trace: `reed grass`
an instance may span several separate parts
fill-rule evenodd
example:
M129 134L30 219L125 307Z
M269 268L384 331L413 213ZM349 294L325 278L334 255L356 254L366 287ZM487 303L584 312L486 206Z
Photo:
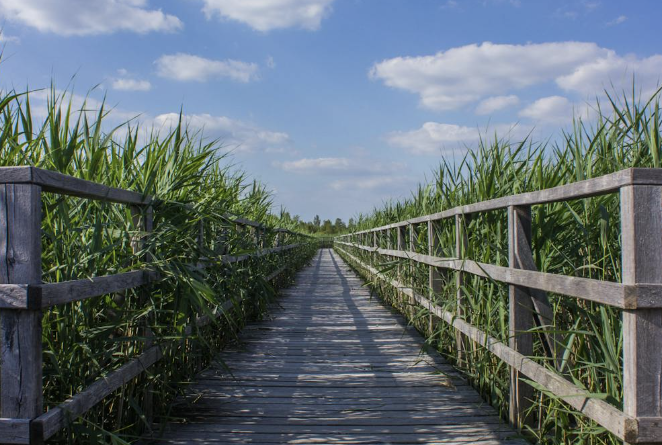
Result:
M251 318L260 317L279 286L287 285L293 271L308 261L316 249L315 242L280 256L273 255L228 266L220 263L221 254L241 254L259 248L249 227L241 229L227 218L228 214L255 220L269 227L295 228L292 222L271 214L272 198L265 185L248 181L245 174L231 167L221 144L189 129L180 121L170 129L144 129L130 121L112 129L107 123L110 111L103 102L97 109L75 108L69 94L51 90L45 109L36 113L30 93L0 93L0 166L32 165L115 187L137 191L155 197L153 233L145 238L127 206L43 193L42 250L43 281L56 282L147 268L160 272L161 281L148 287L57 306L43 313L45 407L55 406L143 351L151 341L162 345L165 357L142 376L114 393L52 441L59 443L126 443L153 432L168 419L170 403L197 371L210 363L221 346L234 339L236 332ZM229 298L234 301L234 309L213 324L187 333L185 327ZM291 267L273 283L265 282L265 276L287 263ZM304 237L289 235L280 239L281 244L305 241ZM270 231L261 240L262 245L273 246L276 234ZM144 238L144 244L135 252L135 238ZM201 220L203 225L204 243L199 242Z
M520 143L498 138L482 139L476 149L469 149L459 164L442 158L431 182L419 186L408 199L388 203L356 218L358 231L440 211L454 207L523 192L539 190L603 175L630 167L660 167L661 147L660 92L642 101L633 86L632 92L608 95L605 103L596 104L597 118L592 122L575 119L571 128L556 142L535 142L528 138ZM532 246L537 267L540 271L619 282L621 278L619 199L617 193L587 199L533 206L533 227ZM621 310L560 295L549 295L554 311L553 326L563 351L561 370L568 379L622 409L622 327ZM509 386L509 370L500 360L472 344L462 362L457 361L454 330L440 322L433 332L426 332L428 313L423 309L413 310L389 285L373 282L379 293L410 316L410 321L426 333L430 344L437 348L459 367L481 394L507 418ZM542 443L616 444L620 441L539 386L532 413L537 425L528 431L535 441ZM502 341L508 342L508 286L471 275L464 284L467 320ZM507 211L483 213L468 222L469 242L466 258L481 262L508 266ZM428 267L420 265L412 267L404 261L387 262L363 251L352 249L352 254L379 267L391 277L399 271L423 296L428 294ZM455 221L446 221L437 228L442 250L440 256L455 257ZM443 279L443 291L434 298L447 310L456 311L456 286L452 274ZM427 227L421 227L415 239L414 251L427 253ZM535 345L535 360L554 369L539 339Z

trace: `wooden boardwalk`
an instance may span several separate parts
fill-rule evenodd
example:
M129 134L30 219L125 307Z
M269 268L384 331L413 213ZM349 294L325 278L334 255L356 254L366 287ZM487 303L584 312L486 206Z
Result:
M370 295L363 283L332 250L323 248L310 266L298 274L295 286L283 292L279 305L266 320L249 325L241 335L242 344L233 350L225 351L220 358L227 368L219 363L201 374L191 388L189 397L178 405L175 414L181 421L168 426L165 437L156 442L164 444L432 444L437 443L526 444L437 354L422 352L423 339L401 316L393 313Z

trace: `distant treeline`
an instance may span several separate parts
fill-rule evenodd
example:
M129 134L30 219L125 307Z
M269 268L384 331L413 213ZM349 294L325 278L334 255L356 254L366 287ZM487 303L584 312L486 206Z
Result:
M324 235L335 235L345 233L354 229L355 227L355 220L350 217L346 224L341 218L336 218L334 222L328 219L322 221L318 215L315 215L313 221L305 222L297 215L291 216L287 211L281 211L281 220L289 222L288 227L295 227L297 231L313 234Z

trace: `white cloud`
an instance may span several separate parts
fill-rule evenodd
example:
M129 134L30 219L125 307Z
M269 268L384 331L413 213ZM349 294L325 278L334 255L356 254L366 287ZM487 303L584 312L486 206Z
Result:
M508 138L522 135L524 129L520 126L505 124L500 124L492 126L485 131L481 131L477 128L443 123L427 122L420 128L415 130L392 132L386 136L387 142L391 145L403 148L412 153L420 155L438 154L443 151L464 146L478 141L487 134L496 134L500 137Z
M423 107L434 110L449 110L484 101L478 108L478 113L490 109L489 96L498 95L505 96L514 91L553 82L564 90L589 96L599 94L613 83L617 90L629 87L634 73L639 89L646 95L656 89L662 73L662 54L641 58L634 55L619 55L615 51L600 47L594 43L568 42L516 45L494 44L487 42L480 45L469 45L451 49L429 56L392 58L375 64L369 72L370 78L381 80L388 86L418 94Z
M309 174L375 174L396 172L405 167L404 164L395 162L386 163L372 160L368 161L341 157L323 157L321 158L304 158L293 161L279 162L274 163L274 165L286 171Z
M551 96L536 100L536 101L519 112L520 117L529 118L538 122L554 124L566 124L572 121L574 112L573 105L566 97L558 96Z
M498 96L490 97L480 102L476 108L476 114L485 115L510 107L517 105L519 102L519 98L515 95L510 95L506 96Z
M607 26L615 26L624 23L626 20L627 22L628 17L624 15L620 15L620 16L613 20L606 23Z
M190 128L202 130L205 136L217 138L226 148L242 152L258 152L277 153L289 150L291 140L288 133L266 130L255 125L223 116L215 116L207 114L184 115L184 121ZM156 127L167 128L171 127L179 121L179 113L165 113L154 118L153 122Z
M183 27L182 22L175 16L163 13L160 9L150 9L147 0L31 0L0 0L0 15L13 22L21 23L41 31L67 36L74 35L88 35L105 34L121 31L128 31L143 34L156 31L163 32L171 32L179 30Z
M203 0L204 4L203 10L208 19L217 16L223 19L229 19L245 23L255 30L265 32L276 29L296 27L311 30L319 29L321 20L329 14L334 0Z
M330 186L333 190L340 191L370 191L377 190L383 192L390 190L400 192L412 189L419 181L416 177L404 175L383 175L365 178L357 178L338 180L331 182Z
M178 53L170 55L164 55L155 61L158 75L163 77L181 81L197 81L201 82L217 78L228 78L240 82L246 83L251 81L257 79L258 66L254 63L250 63L228 59L224 61L207 59L202 57L184 53Z
M111 81L111 86L114 90L129 91L147 91L151 90L152 85L149 81L129 78L118 78Z
M276 65L274 58L272 56L268 56L266 60L266 66L271 69L273 69L277 66Z
M0 31L0 42L3 43L20 43L20 38L15 36L11 36L4 33L5 32Z
M480 100L487 95L500 94L545 82L570 73L577 67L590 60L606 55L608 51L599 47L594 43L569 42L517 45L495 44L487 42L480 45L475 44L451 49L431 56L409 57L399 57L382 61L374 65L370 71L370 78L381 80L388 86L419 94L422 106L435 110L452 110Z
M613 51L609 50L602 56L589 61L579 66L572 72L557 78L556 82L563 90L578 92L586 96L599 95L605 90L611 91L613 87L618 92L631 90L634 75L637 89L641 91L644 97L650 94L656 90L660 82L662 74L662 55L655 55L645 58L639 58L633 55L620 56Z

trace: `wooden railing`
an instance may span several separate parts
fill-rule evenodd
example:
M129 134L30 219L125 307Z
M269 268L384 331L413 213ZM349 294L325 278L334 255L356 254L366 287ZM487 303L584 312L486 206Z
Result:
M464 335L510 365L510 421L520 426L531 403L532 388L521 380L522 375L534 381L627 443L662 443L662 169L633 168L596 178L544 190L520 194L453 208L441 212L337 237L335 246L358 267L389 284L453 327L460 337ZM623 410L593 396L558 373L529 358L533 353L533 336L534 316L546 322L554 318L545 291L557 293L622 309L623 325ZM540 272L536 270L531 249L531 206L590 197L619 192L622 251L622 283ZM509 285L509 344L505 344L463 319L462 281L464 274L473 274ZM439 291L439 269L457 271L457 313L448 312L409 285L392 278L353 255L351 249L372 253L378 256L406 259L429 267L429 289L432 294ZM473 214L505 209L508 213L508 235L509 267L467 260L464 253L467 245L466 220ZM442 258L435 255L438 250L436 223L454 218L456 235L455 258ZM413 252L413 238L417 225L427 224L428 254ZM388 248L381 248L379 242L383 235L388 235ZM391 245L391 230L397 231L396 246ZM547 344L553 347L554 339L546 338ZM408 249L407 232L411 235Z
M32 167L0 167L0 283L1 377L0 400L0 443L21 444L41 444L73 420L86 412L112 392L144 372L163 357L160 345L149 346L143 353L59 405L43 413L42 348L42 310L54 306L136 288L158 280L157 274L149 270L140 270L80 280L52 283L42 283L41 257L41 219L42 191L127 205L131 207L135 224L147 235L153 228L153 198L135 192L116 188ZM281 254L304 246L308 241L307 236L281 229L270 229L256 222L228 216L228 221L239 226L253 227L256 250L251 253L236 255L223 255L221 259L226 265L272 254ZM274 247L261 246L260 235L269 230L277 232ZM210 311L219 318L232 307L233 301L229 299ZM194 326L203 326L212 322L214 317L202 314L187 329L188 334ZM286 269L286 265L267 275L266 280L272 280ZM140 251L145 238L139 237L134 242L134 252ZM203 243L204 232L201 227L198 243ZM283 236L289 236L292 243L284 245Z

